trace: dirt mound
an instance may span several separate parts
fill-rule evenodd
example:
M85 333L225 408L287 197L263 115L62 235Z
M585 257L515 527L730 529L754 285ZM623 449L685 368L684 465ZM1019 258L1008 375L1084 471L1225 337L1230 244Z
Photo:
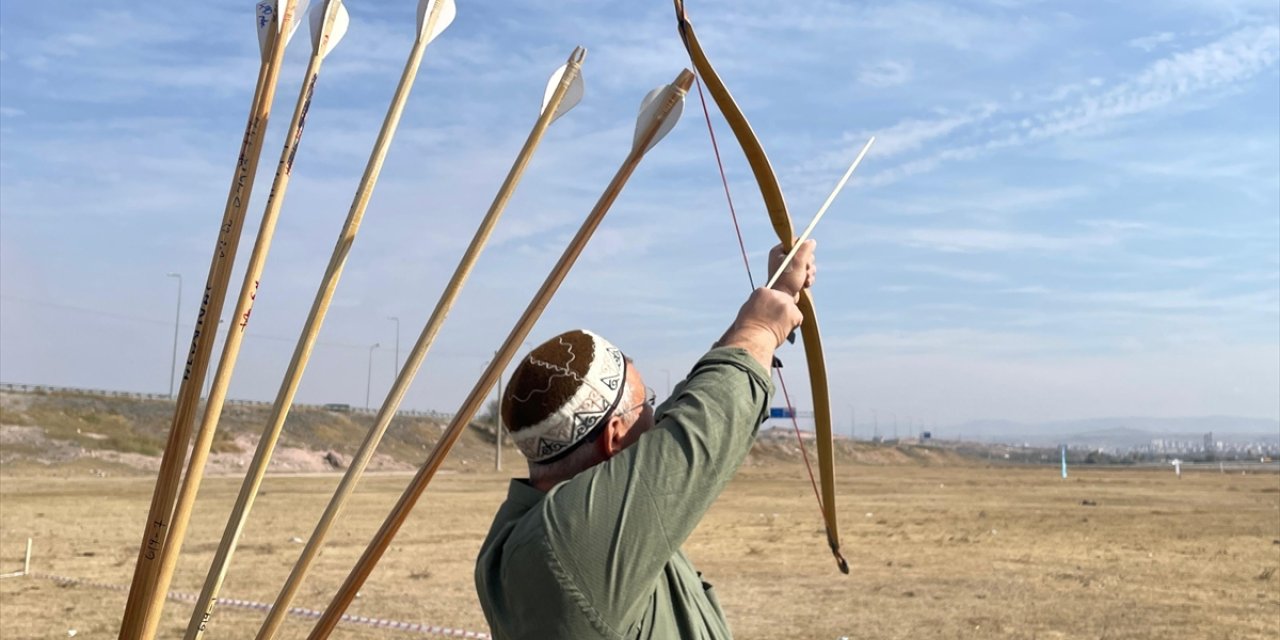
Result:
M0 391L0 470L83 469L95 475L156 472L174 412L174 401L68 393L25 393ZM329 472L345 467L374 420L372 414L298 406L290 412L270 465L271 471L300 473ZM206 470L207 475L242 473L249 463L270 415L270 406L263 404L229 404L224 407ZM393 420L368 468L374 471L417 469L448 425L436 418L402 415ZM493 428L474 425L458 440L445 466L457 470L486 467L494 459ZM508 460L519 454L513 448L509 449Z
M29 393L0 391L0 469L9 472L45 469L99 475L152 474L157 471L174 410L174 401L68 393ZM367 413L299 406L291 410L269 466L272 472L321 473L344 470L375 418ZM227 404L224 408L206 469L206 474L241 474L249 464L271 410L267 404ZM393 420L368 468L374 471L413 470L422 463L448 425L439 418L403 415ZM906 465L964 464L966 459L949 450L907 441L892 443L874 443L837 438L835 452L837 463L875 466ZM491 424L475 423L465 431L446 460L445 467L458 471L492 469L495 431ZM762 431L747 460L749 466L795 463L803 456L795 432L789 429L769 429ZM812 433L802 432L809 460L817 460ZM504 460L519 461L520 455L508 442L503 451Z

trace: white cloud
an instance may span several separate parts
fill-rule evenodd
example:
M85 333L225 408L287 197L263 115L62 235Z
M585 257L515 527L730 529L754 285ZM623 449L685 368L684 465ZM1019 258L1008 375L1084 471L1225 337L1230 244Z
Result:
M863 65L858 74L858 79L861 83L872 87L881 88L905 84L911 80L913 73L913 67L910 61L903 61L885 60L873 64Z
M1087 97L1076 104L1041 116L1038 123L1025 133L1032 138L1053 137L1075 132L1114 120L1164 107L1192 94L1214 89L1247 79L1274 65L1280 55L1277 41L1280 37L1280 27L1252 27L1239 30L1216 42L1160 60L1129 81L1099 95Z
M1133 39L1127 42L1129 46L1149 52L1168 44L1174 41L1176 36L1171 32L1160 32L1153 34Z
M1003 275L991 272L962 269L935 265L910 265L905 267L906 271L931 275L953 280L972 283L992 283L1006 280Z
M882 228L865 232L861 237L863 242L888 242L910 247L949 253L1010 252L1040 251L1049 252L1077 252L1115 245L1120 241L1118 235L1102 233L1069 235L1054 235L1038 232L975 228L922 227L901 229L895 228Z
M886 130L886 136L890 138L889 150L878 149L880 158L923 147L928 142L951 136L956 139L952 145L926 156L914 158L866 177L864 185L882 186L934 170L944 163L973 159L996 150L1026 146L1035 141L1094 132L1127 118L1168 108L1186 109L1189 98L1246 82L1275 65L1280 57L1280 26L1251 26L1239 29L1212 43L1161 59L1135 75L1100 93L1087 94L1071 103L1039 114L1020 115L1010 110L1013 105L983 106L976 118L954 117L934 121L904 120ZM988 122L987 115L1004 113L1004 120ZM891 141L896 132L903 137L896 146ZM1098 87L1104 83L1094 79L1087 86ZM1072 90L1064 95L1077 93L1080 85L1072 85Z
M0 106L0 117L17 117L25 115L25 111L21 109L7 106Z

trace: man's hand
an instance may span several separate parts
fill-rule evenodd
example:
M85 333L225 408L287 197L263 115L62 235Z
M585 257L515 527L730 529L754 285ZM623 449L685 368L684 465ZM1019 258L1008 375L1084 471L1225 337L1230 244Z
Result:
M801 244L792 260L774 285L774 289L791 295L796 300L802 290L812 286L816 278L816 267L815 258L816 240L810 239ZM787 252L780 243L769 252L769 271L770 277L776 272Z
M800 245L794 257L772 288L755 290L740 309L736 318L717 346L744 347L766 370L772 366L774 352L803 321L803 315L797 306L800 292L812 285L816 277L815 251L816 241L809 240ZM777 270L786 254L779 244L769 253L770 274Z

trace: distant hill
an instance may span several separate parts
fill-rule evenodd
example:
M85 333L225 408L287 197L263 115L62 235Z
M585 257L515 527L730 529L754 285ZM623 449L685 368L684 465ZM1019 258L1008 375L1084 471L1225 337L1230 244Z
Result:
M1205 416L1181 418L1116 417L1037 423L1022 423L1003 420L976 420L946 428L943 438L962 437L967 440L1016 444L1025 443L1034 446L1054 446L1060 444L1122 448L1146 445L1157 439L1201 442L1205 433L1213 433L1214 440L1239 444L1258 442L1280 447L1280 420L1224 416Z

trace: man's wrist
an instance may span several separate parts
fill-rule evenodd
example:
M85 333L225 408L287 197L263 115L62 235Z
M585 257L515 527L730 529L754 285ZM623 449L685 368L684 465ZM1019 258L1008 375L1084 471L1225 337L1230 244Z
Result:
M743 349L767 370L771 368L774 353L779 343L777 337L772 330L762 326L752 325L743 326L735 323L714 346L719 347L734 347Z

